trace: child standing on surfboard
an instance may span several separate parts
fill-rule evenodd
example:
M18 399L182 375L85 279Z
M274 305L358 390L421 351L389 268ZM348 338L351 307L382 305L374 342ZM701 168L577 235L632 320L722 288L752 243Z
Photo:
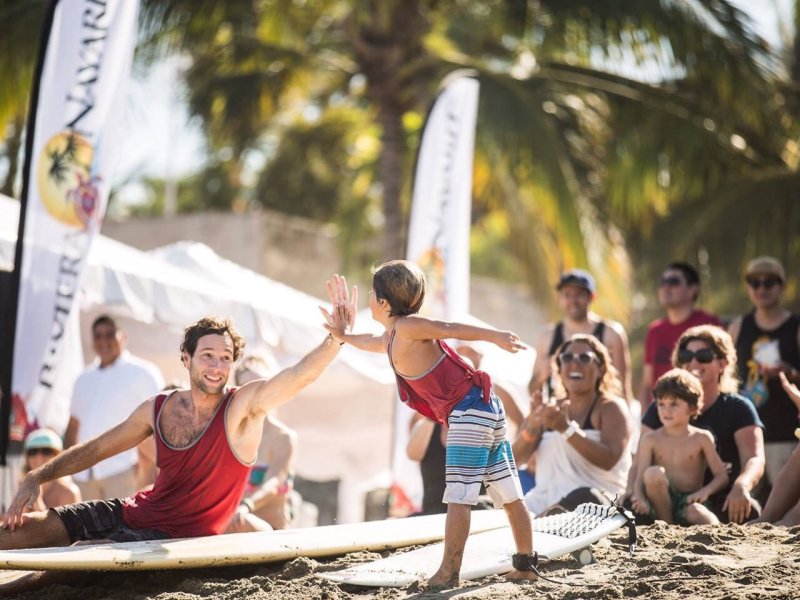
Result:
M448 506L445 531L444 556L440 567L428 583L432 586L452 585L458 582L464 548L469 532L471 507L477 503L480 487L483 482L495 505L505 508L518 551L513 557L514 570L507 576L511 579L535 579L536 556L533 552L530 516L522 500L522 492L506 431L504 410L498 398L492 393L490 377L466 363L443 339L480 340L491 342L510 352L526 349L515 333L464 324L434 320L418 316L425 295L426 283L422 270L410 261L394 260L374 268L369 303L372 317L383 325L386 331L381 335L345 333L343 323L326 325L335 337L363 350L387 353L396 377L400 397L408 406L448 428L446 448L446 486L443 500ZM350 313L355 314L358 293L356 289L352 299L348 299ZM337 274L332 282L328 282L329 291L340 288Z

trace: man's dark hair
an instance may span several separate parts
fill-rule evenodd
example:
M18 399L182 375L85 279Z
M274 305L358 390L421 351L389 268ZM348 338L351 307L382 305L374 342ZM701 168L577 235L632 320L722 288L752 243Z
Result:
M93 322L91 327L91 331L94 332L96 328L100 325L108 325L112 327L116 333L120 329L119 325L116 319L107 314L102 314L96 318Z
M229 335L232 341L233 347L233 357L234 361L238 360L241 356L245 345L245 340L239 333L230 319L222 319L215 317L204 317L184 330L184 336L180 347L181 353L186 352L192 358L197 348L198 340L202 337L208 335Z
M696 268L690 264L685 262L672 262L666 266L664 270L677 270L682 273L688 285L699 285L700 281L699 274Z

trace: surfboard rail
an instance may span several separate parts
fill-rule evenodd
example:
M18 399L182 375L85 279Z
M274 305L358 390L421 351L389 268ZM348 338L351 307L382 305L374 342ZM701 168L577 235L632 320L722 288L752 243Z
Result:
M103 571L148 570L218 567L255 563L279 562L302 556L313 558L339 555L354 551L366 550L378 552L413 545L423 544L443 539L446 514L377 521L265 532L228 534L207 537L152 541L79 545L67 547L24 549L0 551L0 569ZM471 532L475 533L505 526L508 521L503 510L474 511Z

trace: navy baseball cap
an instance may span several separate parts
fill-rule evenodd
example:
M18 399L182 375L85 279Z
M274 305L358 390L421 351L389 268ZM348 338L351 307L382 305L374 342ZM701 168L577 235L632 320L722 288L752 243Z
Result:
M590 292L591 294L595 294L596 290L596 284L592 275L586 271L581 269L573 269L563 273L560 278L559 282L556 289L561 290L564 286L571 285L583 288Z

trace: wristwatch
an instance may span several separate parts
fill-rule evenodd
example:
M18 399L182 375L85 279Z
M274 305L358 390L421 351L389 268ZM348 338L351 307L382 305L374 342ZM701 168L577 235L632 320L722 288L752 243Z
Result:
M561 434L563 438L567 440L580 431L579 425L576 421L572 420L568 425L568 426Z

